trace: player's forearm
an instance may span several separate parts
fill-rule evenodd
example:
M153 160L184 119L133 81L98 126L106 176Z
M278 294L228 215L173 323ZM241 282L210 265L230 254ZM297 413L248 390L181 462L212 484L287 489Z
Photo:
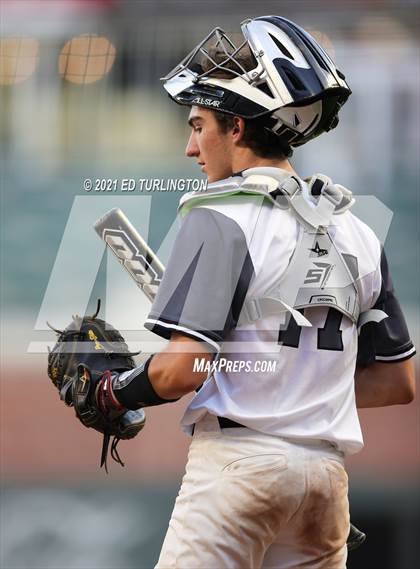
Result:
M206 374L198 374L193 372L193 363L188 361L183 365L179 361L174 363L174 357L166 353L162 352L153 357L149 370L149 377L154 389L159 396L166 399L172 399L179 398L195 390L197 386L202 384L206 377Z
M358 408L380 407L385 406L410 403L414 399L415 390L414 367L411 359L403 362L395 363L383 363L377 362L365 368L356 368L355 383L356 404Z
M194 361L197 359L205 359L210 362L213 358L213 354L208 351L202 343L180 334L173 333L170 341L164 350L154 356L149 367L149 377L154 389L159 396L166 399L172 399L179 398L193 391L203 383L207 376L207 372L199 372L194 370Z

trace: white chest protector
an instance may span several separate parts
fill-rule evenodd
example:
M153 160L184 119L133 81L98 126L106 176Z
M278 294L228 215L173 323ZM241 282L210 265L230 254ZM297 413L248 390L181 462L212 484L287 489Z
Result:
M262 297L246 299L238 325L243 325L277 313L289 311L299 326L311 326L310 322L303 316L299 309L315 306L333 307L360 326L371 320L379 321L387 315L378 310L370 310L360 318L360 304L357 283L357 260L350 255L343 254L334 243L334 216L341 214L353 205L354 199L351 192L342 186L333 184L331 179L319 173L304 182L296 176L278 168L260 167L246 170L240 175L208 185L206 192L192 192L182 197L179 210L183 213L216 197L244 194L262 195L276 207L291 210L299 224L297 244L287 268L275 286L266 291Z

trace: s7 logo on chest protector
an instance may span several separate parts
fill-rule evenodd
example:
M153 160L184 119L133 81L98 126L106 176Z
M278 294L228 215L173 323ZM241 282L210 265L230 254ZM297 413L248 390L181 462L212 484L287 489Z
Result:
M334 265L328 263L316 262L312 262L317 268L313 269L309 269L306 275L305 279L304 284L319 284L321 289L324 287L333 269Z

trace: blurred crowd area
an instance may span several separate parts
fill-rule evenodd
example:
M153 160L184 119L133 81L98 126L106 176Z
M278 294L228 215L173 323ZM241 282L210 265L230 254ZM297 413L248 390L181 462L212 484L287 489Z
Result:
M183 156L188 133L187 110L171 102L159 81L213 28L220 25L225 31L238 31L242 20L266 14L277 14L292 19L312 33L336 61L354 92L341 112L339 128L295 151L292 164L303 177L321 171L359 195L375 195L395 214L385 245L398 296L403 304L413 338L419 343L418 314L419 240L419 2L415 0L292 0L274 1L224 0L0 0L0 122L2 370L1 393L1 463L4 505L0 543L1 567L56 568L136 567L150 568L157 553L177 484L182 475L189 441L177 427L185 402L150 411L147 427L141 437L121 447L128 468L113 467L109 478L98 471L100 440L96 433L84 431L75 421L71 409L64 409L46 375L44 353L27 353L30 341L48 338L34 327L75 196L84 196L84 178L201 178L194 162ZM361 569L412 569L418 520L419 416L418 402L409 406L362 411L366 450L350 460L353 517L371 534L367 546L352 556L349 566ZM180 193L155 192L151 198L149 242L156 250L173 222ZM85 515L97 532L74 534L79 553L69 547L67 535ZM115 517L138 529L110 535L106 530ZM69 265L68 284L84 277ZM62 306L74 307L64 294ZM92 540L101 544L100 552L91 546ZM72 504L67 521L62 515Z
M310 30L343 69L354 94L341 112L339 128L295 151L292 164L303 177L321 171L360 195L376 195L395 213L387 248L401 300L414 306L417 294L413 272L418 265L417 248L412 242L418 231L417 210L419 165L419 112L418 1L346 1L252 1L102 0L1 0L0 77L1 116L0 137L5 216L3 233L7 251L18 216L27 223L13 242L13 255L6 255L6 304L19 307L39 304L49 271L48 254L52 257L75 194L83 194L82 182L85 177L113 178L120 177L160 178L201 176L194 163L183 155L188 132L186 109L171 102L159 81L216 25L228 31L239 31L240 22L249 17L278 12ZM153 207L159 207L152 224L152 238L159 242L175 215L179 195L153 196ZM37 233L44 258L35 260L24 246L27 233ZM21 259L27 259L32 268L29 276ZM48 208L48 226L43 222Z
M415 172L418 143L418 3L414 1L354 1L306 0L275 2L226 1L196 2L169 0L2 0L0 82L2 90L3 117L1 139L6 158L41 162L48 170L67 166L70 160L117 166L153 162L166 169L180 160L185 142L185 110L169 103L159 79L171 69L216 25L228 31L239 31L240 21L265 13L277 13L295 20L313 34L344 70L353 92L351 102L343 110L340 129L296 152L296 164L307 173L322 166L361 190L373 189L388 197L401 174Z

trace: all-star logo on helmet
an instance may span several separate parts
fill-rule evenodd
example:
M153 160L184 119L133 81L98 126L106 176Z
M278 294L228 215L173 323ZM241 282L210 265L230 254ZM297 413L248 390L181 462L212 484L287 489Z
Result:
M216 107L217 109L220 105L222 101L207 98L199 97L195 97L192 101L192 105L205 106Z

